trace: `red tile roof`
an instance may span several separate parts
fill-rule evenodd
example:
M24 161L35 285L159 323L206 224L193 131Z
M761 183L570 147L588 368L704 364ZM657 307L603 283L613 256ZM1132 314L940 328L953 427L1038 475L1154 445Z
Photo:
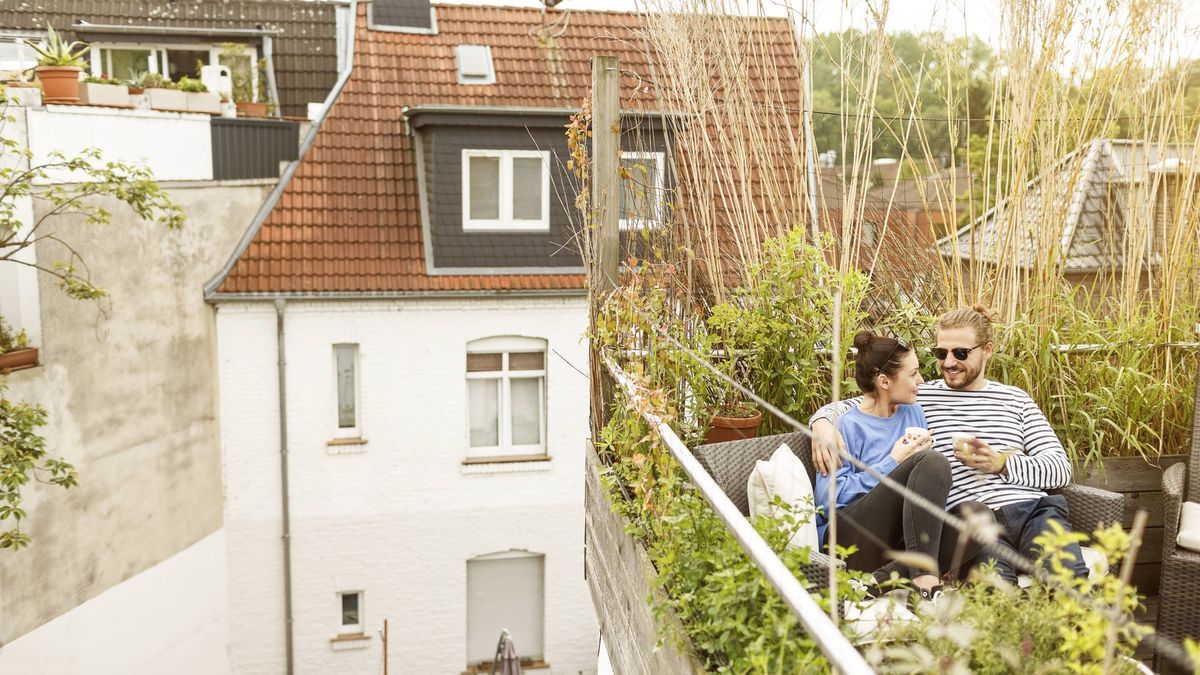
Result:
M435 104L469 106L577 109L590 92L590 58L596 54L618 55L623 70L642 75L622 77L622 107L658 110L637 15L621 13L437 5L437 35L373 31L366 26L365 3L360 3L353 73L275 208L219 287L217 293L324 293L583 289L584 277L578 274L532 274L426 275L412 139L402 129L401 108ZM455 45L484 44L491 45L497 83L486 86L457 84ZM774 21L775 29L791 45L786 22Z

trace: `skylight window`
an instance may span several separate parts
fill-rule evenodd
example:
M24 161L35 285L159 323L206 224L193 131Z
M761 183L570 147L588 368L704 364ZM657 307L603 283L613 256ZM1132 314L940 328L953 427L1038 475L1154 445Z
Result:
M485 45L458 45L456 49L458 80L460 84L491 84L495 82L495 75L490 47Z

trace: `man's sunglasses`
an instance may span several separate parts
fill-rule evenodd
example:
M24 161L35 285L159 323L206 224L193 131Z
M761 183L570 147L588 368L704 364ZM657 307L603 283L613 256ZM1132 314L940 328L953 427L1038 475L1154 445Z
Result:
M956 360L965 360L972 351L987 344L983 343L970 348L960 347L949 349L938 347L931 348L931 352L936 359L940 361L945 359L948 354L952 353Z

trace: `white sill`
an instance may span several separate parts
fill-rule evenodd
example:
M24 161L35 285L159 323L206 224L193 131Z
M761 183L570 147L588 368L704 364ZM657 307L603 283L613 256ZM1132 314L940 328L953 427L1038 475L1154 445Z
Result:
M545 233L550 231L550 227L549 223L537 224L508 224L496 222L496 223L481 224L477 223L464 223L462 228L464 232L473 232L496 233L510 232L517 233Z
M552 470L552 458L548 455L527 455L521 456L473 457L465 459L461 468L463 475L541 472L547 472Z
M336 438L326 442L326 453L331 455L358 454L366 452L366 448L367 440L360 437L353 437L349 438Z
M340 635L330 640L330 646L335 651L342 651L367 649L370 645L370 636L363 633Z

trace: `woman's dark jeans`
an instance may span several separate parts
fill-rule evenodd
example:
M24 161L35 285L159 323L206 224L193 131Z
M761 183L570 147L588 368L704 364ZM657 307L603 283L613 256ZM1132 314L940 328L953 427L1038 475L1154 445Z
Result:
M881 484L838 512L838 546L854 545L858 550L845 559L850 569L873 572L877 581L885 581L893 570L907 578L932 573L922 568L913 568L888 558L887 551L901 551L924 554L937 561L939 575L948 574L950 578L964 578L966 570L950 570L954 564L973 560L981 547L971 539L960 538L957 530L895 491ZM907 459L889 474L890 478L943 510L951 482L951 473L948 461L941 454L927 449ZM968 510L990 515L990 510L979 502L966 502L955 507L951 512L960 516ZM828 530L824 544L828 546Z

